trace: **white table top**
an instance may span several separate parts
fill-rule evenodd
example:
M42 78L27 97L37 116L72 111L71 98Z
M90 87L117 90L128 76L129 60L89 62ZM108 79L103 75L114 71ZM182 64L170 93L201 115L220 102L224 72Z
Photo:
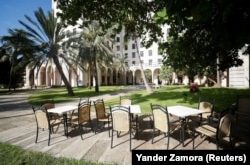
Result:
M78 109L78 106L72 105L68 105L64 106L61 106L49 109L48 108L48 112L53 113L63 114L63 113L71 111Z
M169 106L168 108L167 106L168 112L168 113L174 115L178 117L185 118L189 116L196 115L203 113L203 112L204 111L200 110L197 109L184 106Z
M136 114L140 114L141 112L141 110L140 105L122 105L120 106L130 107L130 113Z

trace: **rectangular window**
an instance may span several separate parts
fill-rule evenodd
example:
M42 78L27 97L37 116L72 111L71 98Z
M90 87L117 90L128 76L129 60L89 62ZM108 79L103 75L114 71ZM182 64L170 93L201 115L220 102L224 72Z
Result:
M135 43L132 44L132 49L135 49Z
M132 58L135 58L135 54L136 56L135 52L132 52Z
M120 51L120 46L118 44L116 47L117 51Z
M144 56L144 52L142 51L140 51L140 56L143 57Z
M128 66L128 62L125 62L125 65Z
M128 46L127 43L124 47L125 50L128 50Z
M149 64L151 67L152 63L152 59L149 60Z
M151 56L152 56L152 50L148 50L148 55Z
M116 42L120 42L120 37L116 37Z
M123 54L125 55L125 58L128 58L128 53Z
M162 59L158 59L158 64L162 64Z
M132 64L135 65L137 63L134 61L132 61Z

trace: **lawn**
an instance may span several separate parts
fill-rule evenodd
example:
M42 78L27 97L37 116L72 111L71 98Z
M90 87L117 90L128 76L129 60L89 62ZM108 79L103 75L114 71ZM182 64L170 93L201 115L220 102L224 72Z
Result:
M184 86L168 86L153 90L155 91L151 94L149 94L144 90L134 91L129 93L133 101L133 104L139 104L143 112L146 113L150 112L150 103L164 105L162 106L183 105L196 108L198 105L199 97L214 99L215 101L215 111L220 111L226 108L231 106L236 100L236 96L239 94L250 94L250 89L220 88L204 87L200 87L198 93L190 93L188 87ZM30 104L41 104L44 100L53 99L56 103L69 101L75 98L84 97L89 97L106 94L107 93L115 93L120 91L124 86L104 86L100 88L100 92L95 94L94 89L82 88L74 88L75 96L71 97L67 96L67 92L65 88L55 88L47 89L42 91L36 92L29 98ZM119 104L119 98L118 96L114 99L106 101L106 106L110 105Z
M140 105L143 112L146 113L150 112L150 103L164 105L162 106L182 105L197 108L199 99L199 97L206 98L214 99L215 101L215 111L221 111L231 106L236 101L236 97L238 94L245 95L250 94L250 89L245 89L223 88L211 88L207 87L200 88L199 92L195 93L190 93L188 88L184 86L171 86L169 87L163 87L154 91L152 94L147 94L146 91L138 91L130 94L131 97L133 101L133 104L138 104ZM117 98L107 102L108 105L117 104L120 100Z
M91 97L99 95L101 95L109 93L113 93L118 92L122 90L122 86L104 86L100 87L100 92L98 93L96 93L94 88L90 89L85 87L81 87L73 88L73 89L75 96L68 96L65 87L56 88L52 88L41 90L35 91L29 98L29 102L33 105L39 105L43 103L44 101L49 100L54 100L55 103L71 101L74 99L82 97Z
M66 158L57 158L53 157L48 154L44 153L29 151L25 150L20 147L2 143L0 143L0 164L7 165L45 165L43 164L53 165L58 164L56 165L63 164L71 165L70 164L74 165L78 164L85 165L100 165L101 163L92 162L83 160L70 159Z

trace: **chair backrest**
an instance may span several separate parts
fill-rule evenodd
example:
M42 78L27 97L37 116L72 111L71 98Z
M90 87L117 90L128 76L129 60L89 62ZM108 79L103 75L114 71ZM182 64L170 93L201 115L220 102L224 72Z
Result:
M204 118L208 118L208 116L209 116L213 113L214 105L214 101L203 100L200 98L199 99L198 109L204 111L206 112L202 114L203 119Z
M43 109L40 107L36 108L32 106L33 111L35 115L36 120L38 128L42 128L47 129L49 128L49 123L47 109L45 109L47 108Z
M237 98L237 111L243 113L250 114L250 96L248 95L238 95Z
M129 131L131 126L130 123L130 108L128 107L126 107L118 105L119 106L116 106L110 107L111 112L112 124L112 129L116 131Z
M91 110L90 112L91 109L90 102L84 102L80 104L79 103L78 110L78 122L79 124L90 121L91 119L90 114Z
M231 114L228 113L226 114L220 118L219 127L218 125L217 134L217 138L220 139L224 138L225 137L229 137L231 133L232 118L233 118Z
M90 103L89 98L87 97L82 98L82 96L79 100L78 106L79 105L83 103Z
M153 117L154 127L159 130L163 132L168 132L169 130L169 118L167 108L165 108L160 105L155 104L151 104L151 108Z
M45 109L46 107L47 110L53 108L55 108L55 104L51 102L47 102L49 103L44 103L41 107L41 109Z
M128 96L120 96L120 105L132 105L132 101L130 97Z
M99 99L95 101L94 100L94 104L96 112L96 116L97 120L100 119L106 118L107 117L106 113L105 106L103 99Z

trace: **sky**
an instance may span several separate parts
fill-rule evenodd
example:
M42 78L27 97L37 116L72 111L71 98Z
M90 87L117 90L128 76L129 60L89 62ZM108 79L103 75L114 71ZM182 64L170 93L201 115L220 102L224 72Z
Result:
M11 28L19 28L23 26L17 21L20 20L25 21L25 19L24 15L27 15L33 18L34 18L34 11L38 9L40 6L44 11L48 12L47 11L51 10L51 0L0 0L0 36L7 35L8 35L8 29Z

